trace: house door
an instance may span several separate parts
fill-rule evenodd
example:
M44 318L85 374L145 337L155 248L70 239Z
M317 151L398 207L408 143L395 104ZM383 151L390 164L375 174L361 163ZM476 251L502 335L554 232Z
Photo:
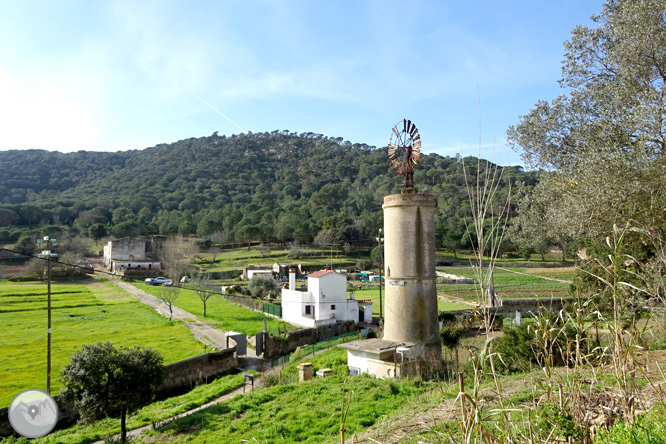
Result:
M359 317L358 321L360 322L364 322L364 307L359 307Z

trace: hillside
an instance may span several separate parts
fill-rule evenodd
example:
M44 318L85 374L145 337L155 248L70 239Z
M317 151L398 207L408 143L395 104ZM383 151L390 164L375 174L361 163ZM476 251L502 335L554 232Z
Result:
M284 131L244 134L227 138L216 133L208 137L193 138L140 150L121 152L88 152L62 153L37 150L0 152L0 242L10 242L43 226L63 225L96 237L109 233L118 236L145 234L195 234L205 237L222 228L228 229L232 239L283 242L294 240L309 242L323 229L332 229L336 242L353 242L374 236L381 224L381 204L384 195L400 191L403 182L388 166L386 150L310 133L297 134ZM438 201L438 235L457 230L468 211L461 159L431 155L422 156L415 174L415 182L420 191L434 194ZM523 172L520 167L508 167L505 178L535 184L535 174ZM476 166L476 158L465 158L466 166Z

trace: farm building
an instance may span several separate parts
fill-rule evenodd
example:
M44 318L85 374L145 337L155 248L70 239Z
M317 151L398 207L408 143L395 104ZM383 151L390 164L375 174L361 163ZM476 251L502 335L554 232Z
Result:
M263 274L273 276L273 272L272 268L265 267L258 265L251 264L243 267L243 271L242 278L247 281L251 280L253 276Z
M104 246L103 255L103 265L112 271L141 270L160 270L160 263L157 257L157 248L153 241L129 238L117 239L119 240L110 241Z

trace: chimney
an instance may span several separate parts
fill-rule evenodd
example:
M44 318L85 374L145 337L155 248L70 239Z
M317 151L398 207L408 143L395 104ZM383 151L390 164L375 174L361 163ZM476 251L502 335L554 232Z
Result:
M289 290L293 291L295 290L296 282L296 272L295 268L290 268L289 271Z

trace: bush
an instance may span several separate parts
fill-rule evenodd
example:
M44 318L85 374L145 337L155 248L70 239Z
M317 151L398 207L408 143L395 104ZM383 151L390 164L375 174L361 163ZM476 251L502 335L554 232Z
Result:
M455 348L459 343L461 338L464 331L463 329L449 326L443 327L440 331L440 337L443 345L449 348Z
M523 322L521 326L505 328L503 336L493 341L493 351L499 353L501 358L495 363L499 371L512 373L529 370L530 364L543 365L543 351L540 347L537 336L540 324L549 330L549 336L552 340L550 362L551 366L561 366L567 364L573 357L574 350L568 350L568 341L576 337L576 332L571 324L565 324L560 317L552 314L542 315L533 322ZM581 332L581 339L586 340L586 334Z
M373 263L372 259L368 258L362 258L364 259L359 259L356 263L356 269L359 270L366 270L372 267Z
M277 283L273 277L268 275L256 275L250 279L248 287L250 292L253 297L265 298L269 293L277 294L280 289Z

